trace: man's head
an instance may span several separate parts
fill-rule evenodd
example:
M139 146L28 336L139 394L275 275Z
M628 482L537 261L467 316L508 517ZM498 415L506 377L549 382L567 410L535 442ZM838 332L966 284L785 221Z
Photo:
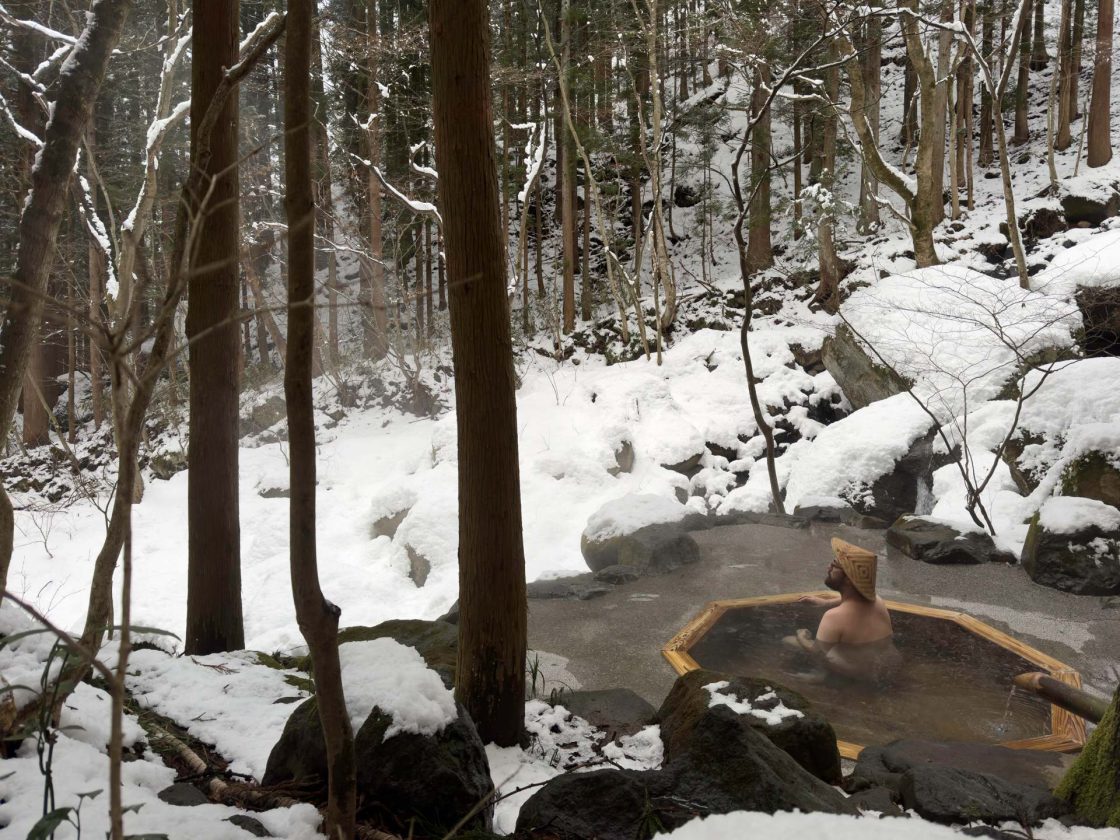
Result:
M834 537L831 542L835 558L829 566L825 582L828 587L842 593L847 589L869 601L874 601L876 596L877 557L874 553Z

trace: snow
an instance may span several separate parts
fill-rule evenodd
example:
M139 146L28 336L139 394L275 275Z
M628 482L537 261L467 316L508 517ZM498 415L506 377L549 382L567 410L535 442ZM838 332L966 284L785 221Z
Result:
M868 492L874 481L893 470L895 463L909 452L914 443L931 429L933 420L909 394L898 394L869 405L824 428L809 446L794 445L783 459L796 458L789 473L785 504L790 509L818 496L837 497L850 501Z
M458 713L453 694L444 686L440 676L430 669L416 650L389 638L345 643L338 648L347 709L355 733L359 730L375 707L393 719L383 736L385 740L401 733L435 735L457 719Z
M655 524L666 524L680 522L692 511L674 499L648 494L634 494L607 502L589 518L584 534L588 539L597 541L632 533L643 527Z
M739 698L732 693L723 693L731 684L727 681L719 681L702 686L710 694L709 707L725 706L737 714L751 716L761 720L770 726L778 725L788 718L799 718L805 716L801 711L787 708L779 699L773 690L768 690L752 700L745 698ZM767 703L769 708L755 706L761 703ZM777 701L772 706L768 701Z
M666 840L785 840L792 838L817 837L832 840L960 840L964 835L952 828L929 822L913 815L906 818L880 818L825 814L735 812L692 820L681 827L661 836ZM1114 829L1067 828L1051 818L1029 835L1037 840L1116 840L1118 832ZM1021 831L1020 825L1008 823L1005 827L1013 832Z
M13 114L5 97L0 93L0 109L17 136L30 143L38 149L42 148L44 144L42 139L32 131L21 124Z
M1032 289L1043 291L1055 296L1071 296L1077 288L1112 288L1120 285L1120 230L1110 230L1092 236L1085 241L1070 248L1059 251L1046 269L1033 277L1031 281Z
M1019 288L1014 280L997 279L958 265L941 265L888 277L875 285L855 292L841 311L863 345L872 347L871 359L884 362L914 385L914 391L943 422L980 403L995 397L1023 359L1048 348L1065 348L1073 345L1073 331L1081 326L1080 313L1071 302Z
M307 678L306 674L272 668L262 664L252 651L185 657L146 649L133 651L129 660L128 688L138 703L176 721L194 737L212 745L231 762L231 770L259 778L263 774L269 754L294 707L288 700L303 699L308 696L285 679L289 676ZM221 698L220 702L209 702L207 698Z
M648 726L633 735L610 741L607 735L559 704L554 706L536 698L526 702L525 725L530 742L527 748L514 747L502 748L490 743L486 749L492 779L499 796L494 813L494 831L500 834L513 833L521 806L537 791L539 785L566 771L582 771L612 766L624 769L647 770L660 768L665 753L658 726Z
M1094 527L1109 533L1120 532L1120 510L1103 502L1088 498L1059 496L1048 499L1041 507L1039 513L1039 524L1046 531L1056 534L1074 534Z

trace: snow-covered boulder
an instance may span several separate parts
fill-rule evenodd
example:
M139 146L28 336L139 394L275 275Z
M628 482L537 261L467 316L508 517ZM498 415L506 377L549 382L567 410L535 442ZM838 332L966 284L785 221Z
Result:
M821 497L838 497L850 503L859 513L891 522L904 513L920 513L928 498L932 472L945 458L934 454L931 431L932 419L908 394L899 394L874 403L823 429L812 443L801 451L790 470L785 502L787 509L794 509L806 499Z
M1093 499L1060 496L1048 499L1031 522L1021 558L1024 568L1036 583L1077 594L1092 595L1120 595L1120 510Z
M1070 352L1075 342L1074 333L1082 327L1077 307L1062 297L1019 288L1013 280L994 278L963 266L950 264L928 267L888 277L871 286L858 290L845 302L844 315L858 341L878 363L912 385L914 393L944 422L986 401L996 398L1019 372L1020 360L1053 358Z
M388 638L342 644L339 649L348 710L354 729L359 815L398 820L400 830L407 831L410 819L440 835L454 826L488 796L492 785L486 752L472 721L437 674L428 668L417 651ZM296 707L270 756L262 784L295 783L325 790L327 771L326 754L315 697ZM466 825L488 831L491 826L492 808L482 808Z
M950 525L919 516L902 516L891 525L886 534L887 543L913 559L936 565L980 564L990 562L1014 563L1016 558L996 546L990 535L979 530L963 532Z
M671 760L689 750L694 729L710 708L722 704L731 706L739 711L738 724L756 729L815 777L831 784L838 784L841 779L841 764L834 730L825 718L812 710L808 701L800 694L758 679L729 675L701 669L679 676L657 713L667 758Z
M1023 404L1016 433L1003 455L1021 492L1038 494L1042 499L1056 492L1069 496L1082 496L1120 507L1120 390L1114 386L1120 379L1120 358L1092 358L1065 364L1041 381L1041 374L1033 372L1026 377L1026 387L1031 395Z
M669 498L650 494L633 494L605 503L591 516L581 538L581 551L590 569L595 572L614 566L631 566L640 570L667 571L699 559L699 548L686 529L700 526L706 519L689 507Z
M1086 226L1097 227L1107 219L1120 213L1120 194L1108 189L1099 188L1084 194L1066 194L1061 201L1067 224L1071 227Z
M1120 356L1120 230L1111 230L1091 237L1085 241L1059 252L1046 269L1032 278L1031 287L1052 295L1075 300L1084 321L1083 350L1087 356Z
M519 835L573 839L594 837L600 840L634 840L637 826L657 826L669 831L702 814L717 814L745 810L772 813L783 811L854 813L855 809L836 789L807 771L751 722L757 719L720 702L704 706L685 732L679 731L681 747L667 757L663 769L642 771L614 769L567 773L552 778L523 804L515 826Z

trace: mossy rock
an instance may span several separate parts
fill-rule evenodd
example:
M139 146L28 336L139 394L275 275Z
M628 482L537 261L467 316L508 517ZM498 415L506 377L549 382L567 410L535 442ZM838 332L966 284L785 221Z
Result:
M1039 482L1033 473L1022 468L1018 462L1027 446L1043 444L1044 440L1042 436L1025 432L1024 431L1007 441L1002 453L1002 458L1007 465L1012 479L1020 493L1026 496L1031 494L1037 487Z
M1092 527L1070 534L1054 534L1042 528L1037 514L1031 519L1021 556L1021 564L1035 583L1080 595L1120 595L1120 535Z
M1055 792L1058 796L1068 801L1079 818L1090 825L1120 828L1120 689L1118 689L1107 712L1077 759Z
M1062 473L1061 482L1061 495L1085 497L1098 500L1120 509L1120 470L1104 453L1092 452L1075 459Z
M679 677L657 713L657 720L660 725L666 760L670 761L689 750L695 727L708 711L711 695L703 687L715 682L726 681L730 684L723 692L753 701L760 696L771 692L788 708L802 712L801 717L790 717L773 726L751 715L739 715L741 723L758 731L815 777L830 784L839 784L841 780L841 764L835 732L826 719L814 711L806 697L771 682L701 669L689 672Z

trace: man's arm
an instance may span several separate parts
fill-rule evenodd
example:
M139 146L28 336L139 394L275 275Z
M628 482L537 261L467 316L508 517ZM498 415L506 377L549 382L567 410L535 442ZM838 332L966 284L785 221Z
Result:
M805 630L798 631L797 638L800 645L807 652L822 656L826 655L834 646L842 640L839 617L835 614L835 610L829 610L822 618L816 634L815 638Z

